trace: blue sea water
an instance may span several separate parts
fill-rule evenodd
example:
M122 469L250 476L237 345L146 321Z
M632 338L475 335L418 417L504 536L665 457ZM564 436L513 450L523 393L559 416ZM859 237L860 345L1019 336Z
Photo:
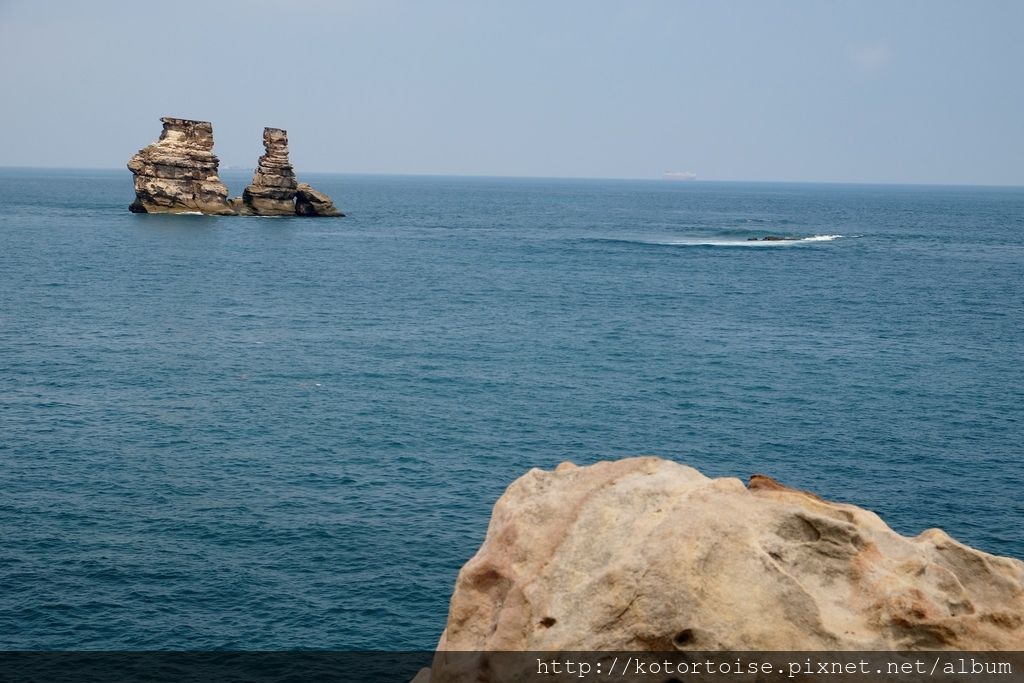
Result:
M431 648L443 627L454 578L483 538L491 507L506 485L528 469L643 454L660 454L720 477L766 473L788 484L872 509L905 535L934 526L989 552L1024 557L1024 368L1024 189L308 175L350 215L342 220L130 215L131 179L127 171L0 170L0 649ZM752 244L745 238L770 234L825 239ZM227 178L237 192L247 179L239 175Z

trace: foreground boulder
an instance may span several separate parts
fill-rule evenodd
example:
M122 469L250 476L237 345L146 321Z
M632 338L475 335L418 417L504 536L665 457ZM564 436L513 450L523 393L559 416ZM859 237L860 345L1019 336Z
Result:
M213 153L213 130L210 122L164 117L162 131L158 141L142 149L130 159L127 165L134 175L136 199L128 208L134 213L175 213L198 212L206 214L231 215L235 212L228 204L228 190L218 177L219 160Z
M418 680L459 680L461 659L443 651L902 650L937 649L976 650L1024 650L1024 562L974 550L935 528L909 539L896 533L873 513L853 505L829 502L755 474L747 486L732 478L709 479L693 468L646 456L580 467L564 462L553 473L534 469L513 483L495 505L484 544L459 573L432 674L425 670Z
M287 131L281 129L266 127L263 134L265 153L260 157L253 179L241 196L228 200L228 190L218 177L219 159L212 153L213 143L212 123L167 117L161 119L164 128L159 140L134 155L127 165L135 177L136 200L128 208L136 213L198 213L220 215L279 216L343 216L329 197L306 184L299 184L289 158Z

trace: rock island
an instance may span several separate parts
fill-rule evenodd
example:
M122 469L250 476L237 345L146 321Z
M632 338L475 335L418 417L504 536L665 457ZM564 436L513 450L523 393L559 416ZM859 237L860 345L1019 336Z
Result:
M128 169L133 173L136 199L128 208L134 213L197 213L211 215L280 216L343 216L328 196L299 181L289 160L287 131L268 127L264 129L263 140L265 152L260 158L252 181L240 197L228 199L228 190L219 177L219 159L213 152L213 128L210 122L168 117L163 117L163 131L158 141L142 149L128 161Z

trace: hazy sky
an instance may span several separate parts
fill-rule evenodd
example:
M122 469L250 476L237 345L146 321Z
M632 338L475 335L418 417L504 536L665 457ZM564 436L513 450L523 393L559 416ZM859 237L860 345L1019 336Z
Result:
M390 0L90 1L0 0L0 165L119 167L138 149L157 139L163 114L211 120L222 165L252 167L260 153L263 125L288 128L293 162L300 171L656 178L667 170L694 171L705 179L1008 184L1024 185L1024 6L1020 0L963 2L885 0L745 2L666 0Z

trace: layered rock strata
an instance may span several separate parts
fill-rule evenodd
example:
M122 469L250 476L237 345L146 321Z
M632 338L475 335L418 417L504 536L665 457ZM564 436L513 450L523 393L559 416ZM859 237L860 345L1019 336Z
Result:
M263 134L263 143L266 151L260 158L251 184L246 187L241 197L232 200L232 204L240 215L258 215L269 216L296 215L295 201L298 184L294 171L289 159L287 132L281 129L266 127Z
M299 184L289 158L287 131L276 128L265 127L263 137L265 152L260 158L253 179L240 196L229 200L227 188L218 177L218 158L212 153L213 143L212 123L164 117L164 128L159 140L140 151L127 163L135 178L136 199L129 207L131 211L141 213L197 213L221 215L297 216L343 216L328 196L303 183Z
M171 213L198 212L206 214L229 215L235 213L228 203L228 190L218 177L219 160L213 153L213 130L210 122L164 117L162 131L158 141L142 149L130 159L127 165L134 175L136 199L128 208L134 213Z
M459 573L432 672L423 671L417 681L465 681L472 658L455 656L454 652L520 651L827 650L1024 650L1024 562L975 550L932 528L913 538L897 535L878 515L853 505L829 502L755 474L747 485L734 478L710 479L693 468L650 456L579 467L565 462L552 472L533 470L514 482L496 503L483 545ZM478 680L507 680L499 675Z

